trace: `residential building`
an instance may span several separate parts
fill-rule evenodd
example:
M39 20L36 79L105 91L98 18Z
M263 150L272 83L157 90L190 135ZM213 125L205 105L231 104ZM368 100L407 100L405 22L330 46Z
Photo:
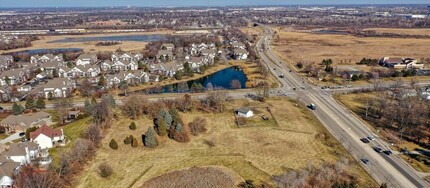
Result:
M69 97L73 89L76 88L76 81L68 78L55 78L51 80L50 80L45 84L41 84L37 86L36 91L39 95L40 96L46 98L64 98Z
M424 64L418 63L418 61L412 58L397 58L383 57L385 58L380 59L379 64L380 62L380 65L390 68L399 69L420 69L424 68Z
M4 157L5 158L21 164L22 165L26 164L30 164L31 161L39 157L40 149L39 145L35 143L31 142L22 142L18 143L12 143L10 144L8 149L0 154L0 158Z
M28 69L10 69L12 70L7 70L0 73L0 84L1 86L10 85L15 85L20 84L30 78L30 70Z
M174 57L172 51L168 50L159 50L157 55L157 59L160 61L164 62L169 61L174 59Z
M3 71L9 68L9 67L14 61L13 57L10 55L0 55L0 70Z
M35 55L31 56L30 59L30 63L35 64L41 63L45 63L55 61L64 61L63 58L63 54L54 55L52 54L44 54L43 56Z
M21 164L10 159L6 159L5 157L0 157L0 188L9 188L13 187L14 183L13 176L18 173L19 168Z
M174 44L170 43L165 43L161 45L161 50L165 50L172 51L174 50Z
M249 54L247 50L240 48L236 48L238 49L234 49L234 55L237 60L246 60L248 58L248 54Z
M51 115L48 113L41 111L39 112L30 114L14 115L10 115L1 121L0 122L0 126L4 127L7 134L8 133L19 132L23 132L28 128L45 124L49 124L52 123Z
M30 141L35 143L38 144L41 149L51 148L57 144L62 145L64 142L64 138L63 129L54 129L46 125L43 125L40 127L35 131L30 133Z
M83 65L94 64L96 63L98 59L96 54L82 54L77 58L76 63L76 65Z

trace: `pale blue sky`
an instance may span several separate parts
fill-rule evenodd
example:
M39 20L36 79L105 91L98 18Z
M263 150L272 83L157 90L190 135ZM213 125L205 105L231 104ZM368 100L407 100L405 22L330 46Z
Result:
M247 6L252 5L295 5L318 4L430 4L430 0L0 0L0 8L19 7L84 7L117 6L127 6L127 5L143 7L176 6L232 6L243 5Z

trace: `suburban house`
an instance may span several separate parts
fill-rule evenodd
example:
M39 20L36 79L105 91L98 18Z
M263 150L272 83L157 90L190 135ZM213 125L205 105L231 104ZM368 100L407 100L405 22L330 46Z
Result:
M49 124L52 123L51 115L48 113L41 111L36 113L30 114L14 115L10 115L1 121L0 122L0 126L4 127L6 133L21 132L23 132L28 128L45 124Z
M61 67L66 67L66 62L62 61L50 61L45 63L40 66L41 70L45 72L45 73L49 75L54 76L54 72L55 71L57 71L58 74L58 68ZM57 75L55 75L55 76L59 76Z
M232 45L233 48L238 49L246 49L246 45L242 44L244 43L238 42L233 42Z
M236 109L236 114L241 117L248 118L253 116L254 115L253 111L246 107L243 107L239 108L237 111Z
M40 153L40 148L38 144L31 142L21 142L19 143L12 143L10 144L8 149L0 154L0 158L5 158L21 164L21 165L28 164L33 160L40 156L41 152Z
M108 60L104 60L106 61L101 61L99 65L101 70L101 71L106 72L110 71L111 70L113 66L113 62Z
M43 125L33 132L30 132L30 141L35 143L38 144L41 149L51 148L57 144L59 144L63 145L64 143L64 138L63 129L54 129L46 125Z
M178 71L180 71L184 69L184 68L183 64L175 62L176 61L169 61L171 62L164 63L160 63L160 73L164 75L165 76L169 77L173 77L176 73Z
M85 64L87 65L79 65L72 68L64 67L60 67L58 70L59 77L70 78L90 77L97 77L101 72L99 66L90 64Z
M44 97L45 98L62 98L69 97L71 93L72 90L76 87L76 83L75 80L73 80L66 78L55 78L51 80L50 80L45 84L38 85L36 89L40 96Z
M12 188L14 183L13 176L18 173L20 165L21 164L10 159L6 159L5 157L0 157L0 188Z
M111 57L111 61L113 62L121 60L126 61L140 61L143 57L144 56L140 53L133 54L129 53L122 53L124 54L118 53L113 53Z
M3 71L9 68L9 67L14 61L13 57L10 55L0 55L0 70Z
M63 55L61 54L56 55L50 54L46 54L42 56L36 55L34 55L30 57L30 63L34 64L41 63L45 63L53 61L64 61L63 59Z
M156 58L160 61L166 62L165 61L173 60L174 58L172 51L166 50L159 50L156 57L158 57Z
M0 102L7 102L11 100L11 87L9 86L1 86L0 89Z
M96 63L98 59L96 54L82 54L77 58L76 63L76 65L83 65L94 64Z
M200 67L204 65L210 65L214 62L212 58L208 57L191 57L191 58L185 61L185 62L189 64L190 68L195 72L200 72Z
M165 43L161 45L161 50L164 50L173 51L174 47L174 44L170 43Z
M248 58L248 54L249 54L247 50L240 48L236 48L238 49L234 49L234 55L237 60L246 60Z
M111 75L107 75L107 79L108 85L110 87L120 86L118 85L123 81L124 81L128 84L133 84L144 83L149 82L149 76L146 72L142 71L138 72L132 73L121 72Z
M8 85L13 85L20 84L28 79L29 79L30 71L29 69L10 69L12 70L7 70L0 73L0 84L1 86Z
M424 68L424 64L418 63L418 61L412 58L395 58L385 57L381 59L380 58L379 64L386 67L390 68L399 69L412 69L410 68L417 69L422 69Z

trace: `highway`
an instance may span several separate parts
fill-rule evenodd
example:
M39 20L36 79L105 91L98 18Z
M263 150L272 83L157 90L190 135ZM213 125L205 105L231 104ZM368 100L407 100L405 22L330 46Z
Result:
M269 27L261 25L265 27L265 34L257 43L257 51L264 62L266 62L268 67L275 76L284 75L284 78L277 77L281 85L280 89L287 93L295 92L298 100L306 104L312 103L316 105L316 110L312 111L325 127L351 154L368 172L378 183L386 183L390 187L408 188L411 187L430 187L430 184L424 180L417 172L404 161L400 157L397 152L390 156L383 153L378 153L372 149L377 146L387 150L389 144L379 138L367 144L363 143L358 139L372 135L376 136L360 119L356 117L349 111L336 102L329 93L316 86L309 84L293 71L277 56L273 52L270 46L270 40L274 34L273 30ZM371 162L367 165L360 161L365 158ZM263 42L266 49L262 49Z

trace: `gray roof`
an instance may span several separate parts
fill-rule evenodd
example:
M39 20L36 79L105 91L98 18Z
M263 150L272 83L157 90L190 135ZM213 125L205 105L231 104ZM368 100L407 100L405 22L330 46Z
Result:
M33 114L14 115L10 115L1 121L0 124L19 125L24 124L23 126L24 129L28 128L31 124L36 122L39 120L47 117L51 114L41 111Z
M20 164L20 163L12 161L12 160L4 158L5 157L0 157L0 178L4 176L12 177L13 174L15 170Z
M82 54L76 59L97 59L97 55L95 54Z
M71 80L67 78L55 78L53 79L48 81L48 83L42 85L38 85L44 88L57 88L67 86L71 86L69 87L73 86L75 81L73 80Z
M157 56L166 55L173 55L171 51L169 50L159 50Z
M248 109L250 108L244 107L242 107L237 110L238 112L246 114L247 113L252 110Z
M25 148L27 148L30 150L35 150L39 148L39 145L35 143L31 142L22 142L18 143L12 143L9 145L9 149L2 153L1 156L7 157L14 156L24 156L26 153Z
M247 54L248 52L244 49L234 49L234 54Z

